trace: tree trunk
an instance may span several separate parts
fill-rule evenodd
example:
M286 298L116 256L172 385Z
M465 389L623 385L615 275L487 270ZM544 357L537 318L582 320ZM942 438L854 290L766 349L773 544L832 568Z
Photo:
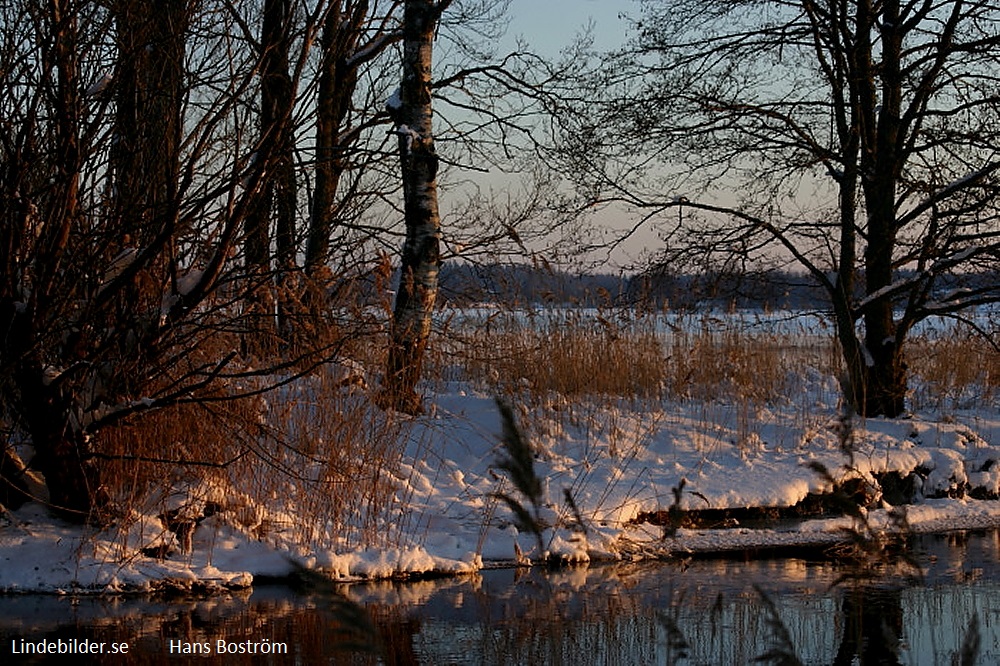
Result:
M857 278L857 205L859 172L858 157L860 138L860 124L856 106L844 100L842 126L840 132L843 160L843 170L839 184L839 255L837 259L837 275L831 295L836 325L836 334L845 364L846 375L841 382L845 398L850 402L855 411L862 411L862 394L865 381L864 370L866 366L861 342L856 333L856 321L852 306L854 301Z
M114 198L123 234L131 237L125 242L141 248L151 241L163 224L176 190L180 159L181 115L183 105L185 41L188 17L186 0L168 0L156 4L135 0L121 0L115 4L118 39L118 69L114 80L117 93L115 143L112 156L115 182Z
M323 27L322 56L317 106L316 165L316 185L310 217L305 256L306 274L313 277L321 274L328 261L330 238L337 212L337 190L346 165L345 150L341 136L342 125L351 107L351 102L357 86L357 66L348 60L353 55L361 35L362 23L367 14L367 3L360 3L346 20L339 7L331 9Z
M35 455L30 464L43 474L52 507L58 514L73 522L82 522L91 518L105 506L107 500L100 487L100 470L90 456L90 442L74 415L80 413L78 397L63 375L52 377L52 370L44 363L40 350L44 348L35 319L38 314L32 307L21 308L9 299L3 299L0 309L0 333L4 340L3 353L11 368L11 379L17 388L14 408L20 423L30 436Z
M289 0L265 0L261 27L261 84L260 137L251 179L259 189L255 203L246 220L246 259L250 284L248 312L251 322L250 343L258 354L266 355L275 351L272 342L284 327L280 314L288 311L275 282L295 266L295 222L297 195L293 158L294 144L292 117L295 98L289 67L291 8ZM272 263L272 222L273 220L274 258Z
M77 67L76 18L63 2L57 0L52 6L52 19L54 65L57 73L57 94L53 101L57 124L56 153L53 157L57 177L54 184L58 202L53 208L59 216L49 224L38 260L38 282L36 291L22 308L12 302L4 304L4 343L12 363L13 379L17 387L17 409L31 438L35 453L33 464L44 475L53 509L72 521L85 521L102 503L99 491L99 470L88 456L88 440L73 422L74 404L72 395L63 395L58 383L46 377L46 366L40 352L39 335L48 319L53 302L66 297L54 288L62 283L58 272L65 269L64 261L72 228L78 224L78 193L80 166L79 125L81 113Z
M289 68L290 35L292 18L291 0L265 0L262 32L263 65L262 70L262 102L261 115L262 131L261 150L268 168L274 172L265 176L266 195L264 199L270 215L273 210L275 237L275 258L279 274L295 267L295 220L297 208L297 188L294 169L294 137L293 118L295 91Z
M129 281L114 293L112 306L106 311L107 326L119 332L116 342L121 358L140 358L147 353L144 342L152 338L159 323L164 286L177 275L174 252L149 252L156 245L172 247L170 239L176 222L185 81L185 51L190 9L186 0L166 0L158 4L135 0L119 0L113 4L117 37L116 70L113 83L116 101L114 127L115 136L110 155L113 188L109 194L110 214L104 233L109 266L116 256L147 254L151 260L128 270ZM137 377L119 372L120 395L128 395L138 390Z
M902 162L898 153L902 90L903 83L900 70L901 44L898 0L887 0L884 5L881 25L881 92L877 105L874 93L862 103L862 112L867 121L868 131L863 133L862 169L867 220L867 246L864 257L866 295L868 300L862 311L865 327L865 359L863 394L855 396L859 412L866 416L898 416L904 411L907 379L901 351L902 337L898 333L893 310L893 299L885 291L893 284L894 274L893 260L897 236L896 189Z
M401 275L394 308L388 359L381 398L384 406L408 413L421 411L421 399L415 388L421 374L421 367L431 329L432 315L437 293L440 261L440 221L438 207L436 177L438 166L432 130L431 77L433 36L438 17L446 5L425 0L410 0L405 4L403 73L398 106L390 102L390 110L394 115L402 174L406 236L402 254Z
M35 452L31 465L43 474L49 494L50 508L58 515L73 522L83 522L98 519L108 500L101 486L99 469L92 458L89 437L74 422L73 414L76 406L72 395L64 395L46 382L43 367L26 362L18 371L18 383L23 395L21 409Z

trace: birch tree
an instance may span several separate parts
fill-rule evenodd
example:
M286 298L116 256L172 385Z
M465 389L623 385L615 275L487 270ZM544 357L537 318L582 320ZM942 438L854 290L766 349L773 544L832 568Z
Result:
M403 412L414 413L421 411L421 400L415 389L431 329L433 310L437 294L441 233L437 194L437 175L439 163L434 144L432 98L432 59L435 30L441 15L452 0L406 0L404 13L402 77L398 94L387 102L397 138L404 199L405 239L402 254L400 283L396 294L382 397L386 405Z
M331 243L331 229L359 221L357 234L382 250L395 240L398 230L383 223L399 206L385 206L398 194L397 159L402 173L406 241L385 386L392 406L414 412L421 405L414 389L430 327L440 256L440 227L436 199L437 160L431 123L430 58L435 26L449 2L411 2L401 17L402 2L194 2L171 0L162 6L131 0L108 2L14 0L0 4L0 347L0 421L10 434L0 459L0 491L16 482L18 466L9 441L31 442L35 467L44 475L53 509L73 520L104 519L114 507L102 484L102 462L123 460L102 435L115 425L134 424L146 414L183 404L239 399L266 391L337 356L350 334L298 335L303 347L289 356L247 350L246 338L261 322L255 289L298 272L300 259L319 276L333 262L356 263L340 238ZM403 40L405 67L398 103L387 110L371 100L385 98L383 68ZM304 153L309 119L329 101L331 110L319 112L315 160L293 160ZM165 452L162 458L141 464L188 465L190 453ZM333 312L322 290L315 315ZM463 84L467 73L457 71L448 83ZM307 178L316 166L315 192ZM310 210L308 222L295 213Z

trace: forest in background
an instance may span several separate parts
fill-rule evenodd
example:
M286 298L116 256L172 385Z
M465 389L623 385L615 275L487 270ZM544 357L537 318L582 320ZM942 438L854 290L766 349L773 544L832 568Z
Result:
M539 306L635 307L682 312L716 311L734 309L830 312L832 307L827 294L808 275L778 269L732 272L673 273L658 267L630 275L595 272L576 272L526 263L494 265L445 263L441 270L441 300L448 305L461 306L484 304ZM1000 273L985 272L953 279L943 278L938 286L942 293L959 288L984 289L1000 283ZM901 270L900 275L905 279L909 273Z

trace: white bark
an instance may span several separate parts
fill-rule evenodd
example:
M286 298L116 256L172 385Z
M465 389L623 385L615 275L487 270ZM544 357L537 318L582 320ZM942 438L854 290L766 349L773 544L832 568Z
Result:
M415 389L431 329L432 316L438 288L438 274L440 263L440 218L438 209L436 176L438 165L432 129L431 76L434 32L438 19L450 0L408 0L405 5L403 70L398 107L390 107L398 140L403 185L406 238L402 253L401 278L394 308L390 346L382 397L386 407L410 413L421 411L421 401Z

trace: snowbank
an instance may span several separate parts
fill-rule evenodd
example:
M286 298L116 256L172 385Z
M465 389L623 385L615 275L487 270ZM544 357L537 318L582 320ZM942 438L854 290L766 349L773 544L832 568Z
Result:
M394 481L403 515L385 517L392 544L363 547L303 543L293 528L296 509L275 498L273 506L242 507L273 525L267 532L251 529L231 503L224 510L204 511L214 500L200 502L188 538L168 530L158 514L138 511L120 524L101 531L63 524L34 504L0 516L0 591L9 592L153 591L168 588L209 590L249 586L255 577L285 577L301 567L321 570L338 579L469 573L483 567L515 563L546 556L569 562L791 545L821 545L836 543L847 518L808 520L778 529L752 529L729 522L725 529L666 529L635 521L639 516L661 512L793 506L830 485L809 466L822 465L838 480L857 478L877 489L879 479L892 472L917 484L906 516L915 531L1000 526L1000 415L979 413L936 418L871 419L853 424L853 462L841 450L844 435L835 404L819 404L807 415L798 407L759 409L749 416L734 405L687 402L667 405L633 402L570 405L557 401L519 410L534 450L535 471L542 481L544 501L540 509L543 554L534 535L519 533L508 507L497 499L497 493L517 494L499 466L501 422L493 399L456 384L433 397L428 414L413 421L405 431L406 449ZM875 492L868 516L870 526L888 525L889 500ZM567 491L577 508L566 504Z

